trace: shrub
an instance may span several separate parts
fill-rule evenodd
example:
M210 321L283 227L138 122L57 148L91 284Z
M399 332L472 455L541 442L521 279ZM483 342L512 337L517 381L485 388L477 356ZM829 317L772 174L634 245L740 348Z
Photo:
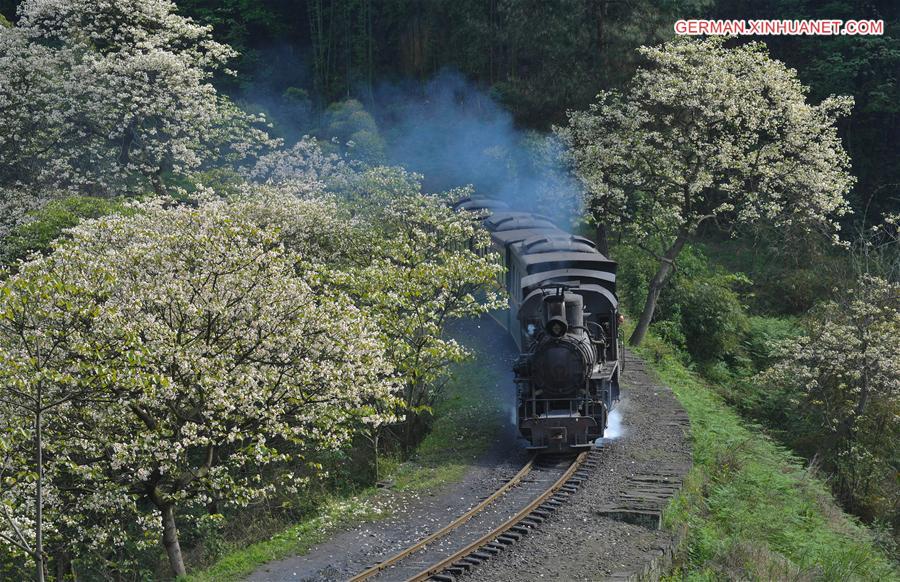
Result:
M800 330L795 319L791 318L756 316L749 316L747 320L747 324L743 339L744 350L751 360L755 368L762 369L771 364L775 357L775 345L800 335Z
M331 136L344 144L348 144L347 153L357 160L371 164L377 164L385 161L386 146L374 119L359 101L351 99L330 105L326 113L324 134Z
M710 264L705 256L697 247L686 245L677 262L675 274L668 281L661 294L653 320L656 332L674 347L685 350L699 363L711 363L723 359L734 362L743 356L742 341L748 327L747 316L739 290L750 283L746 276L727 272ZM637 316L646 296L648 283L656 268L656 260L646 252L626 244L614 248L614 258L620 263L617 278L619 296L629 314Z
M741 339L747 326L744 308L736 292L732 290L731 285L736 278L729 275L714 273L698 280L690 279L682 282L678 289L681 319L681 324L689 353L698 362L716 361L728 357L733 359L738 354Z
M806 312L818 302L831 296L833 288L845 286L849 276L846 258L833 246L819 237L793 237L788 240L775 229L761 229L754 241L750 242L746 239L718 239L719 233L709 233L702 246L704 252L714 262L733 272L741 272L747 274L753 282L748 290L747 299L751 311L776 315L799 315Z
M117 213L131 214L133 210L127 208L121 199L111 199L81 196L72 196L52 201L45 206L30 213L31 220L14 228L0 244L0 263L10 266L34 252L46 253L54 240L60 237L66 229L76 226L83 219L94 218Z

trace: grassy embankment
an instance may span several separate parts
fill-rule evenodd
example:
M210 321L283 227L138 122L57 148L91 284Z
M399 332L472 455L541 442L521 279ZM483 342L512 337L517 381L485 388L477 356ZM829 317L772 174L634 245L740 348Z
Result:
M493 442L504 418L502 408L485 400L484 393L498 379L485 371L491 368L475 358L456 367L451 380L445 388L445 396L435 408L435 420L432 430L419 446L414 456L406 462L399 462L395 459L382 459L381 471L385 479L392 483L390 489L367 488L343 495L330 496L307 518L263 541L247 545L235 543L210 567L190 574L184 579L195 582L238 580L249 574L267 562L305 553L341 529L365 522L375 521L389 516L391 507L424 492L461 479L472 464Z
M657 373L661 380L672 388L690 416L694 464L681 493L670 505L663 518L667 528L685 532L679 567L670 575L672 580L756 579L761 580L900 580L896 564L876 547L869 531L837 507L824 482L810 473L799 459L765 436L759 428L746 422L724 402L714 389L685 367L672 349L651 334L637 351Z

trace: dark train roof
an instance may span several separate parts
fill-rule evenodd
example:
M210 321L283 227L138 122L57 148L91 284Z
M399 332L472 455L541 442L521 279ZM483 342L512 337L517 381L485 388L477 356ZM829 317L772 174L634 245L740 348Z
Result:
M576 291L581 294L593 294L598 295L606 299L613 308L618 307L618 301L616 295L606 287L594 284L581 284ZM523 304L538 296L544 297L547 293L547 290L532 286L523 301ZM551 280L546 283L552 283ZM582 281L576 281L580 283Z
M576 282L582 286L593 285L613 290L616 277L614 272L604 271L588 268L562 268L553 270L540 272L522 277L520 283L525 295L536 289L558 282Z
M491 235L496 242L505 246L506 245L542 236L564 235L564 232L554 227L550 228L530 228L509 230L492 232Z
M497 220L503 220L511 218L537 218L550 221L550 219L545 216L524 211L512 210L506 210L497 213L492 219Z
M586 238L566 233L550 233L536 236L523 240L523 254L527 255L557 251L563 251L599 254L593 242Z
M485 226L492 231L499 231L518 230L530 228L550 228L554 229L557 227L548 218L524 212L498 212L484 220Z
M592 253L565 251L556 251L552 252L531 254L523 254L522 259L523 262L530 272L538 272L532 271L531 267L546 264L555 264L560 263L573 264L573 266L590 265L596 269L606 271L615 272L616 263L608 260L605 256L597 252Z

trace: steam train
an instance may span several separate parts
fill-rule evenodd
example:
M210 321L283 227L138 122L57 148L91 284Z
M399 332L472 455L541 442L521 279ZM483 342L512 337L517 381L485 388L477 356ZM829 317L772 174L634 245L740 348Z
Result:
M483 198L469 197L456 202L453 208L477 213L491 236L491 251L500 256L505 268L501 285L508 293L508 308L494 317L508 330L519 349L520 355L513 368L517 390L517 423L520 433L529 443L529 449L544 453L562 453L590 447L603 435L611 411L619 399L619 380L618 303L615 291L616 264L598 251L591 240L562 231L548 218L535 214L512 211L504 202Z

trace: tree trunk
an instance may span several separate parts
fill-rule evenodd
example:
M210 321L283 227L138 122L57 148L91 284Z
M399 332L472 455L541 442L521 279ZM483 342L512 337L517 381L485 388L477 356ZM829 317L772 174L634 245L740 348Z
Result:
M174 505L168 505L162 508L163 544L168 557L171 569L175 576L184 576L186 572L178 538L178 534L174 514Z
M376 485L380 480L379 453L379 429L376 428L375 431L376 431L372 440L373 444L374 458L374 462L375 481Z
M158 171L152 175L151 179L151 183L154 191L157 196L166 196L166 190L164 185L159 171Z
M678 236L673 244L666 252L660 262L660 266L650 282L646 302L636 327L629 340L630 346L638 346L643 341L653 316L659 295L674 267L674 262L687 240L687 234L682 232Z
M35 456L37 476L36 483L35 516L35 558L36 568L35 579L39 582L44 582L44 563L42 522L43 514L43 470L42 447L42 385L38 382L37 393L37 404L35 418Z
M71 560L69 556L64 552L54 555L54 560L56 568L56 582L66 582L67 576L71 580L75 580L75 578Z

